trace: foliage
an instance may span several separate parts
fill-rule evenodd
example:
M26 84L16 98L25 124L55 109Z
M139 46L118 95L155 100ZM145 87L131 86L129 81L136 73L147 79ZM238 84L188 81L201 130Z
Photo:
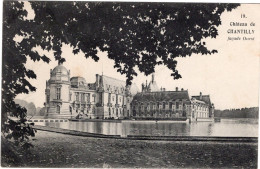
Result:
M31 102L29 103L23 100L17 99L16 99L14 100L16 104L18 104L23 107L26 108L27 112L26 115L28 116L32 116L36 115L36 111L37 113L36 108L34 104L34 103Z
M34 146L29 142L29 136L30 136L34 137L35 135L36 130L31 127L35 124L31 123L26 123L27 120L23 117L19 118L21 119L11 117L14 115L12 113L8 114L11 116L2 126L2 131L6 139L13 139L15 145L20 145L22 148L27 149ZM19 106L18 105L16 110L19 114L19 111L22 115L24 111L25 113L26 111L26 109Z
M55 57L63 63L65 59L60 57L62 43L69 44L73 47L73 53L76 54L80 51L84 53L86 58L91 57L97 62L99 58L97 55L98 48L102 51L107 51L109 58L115 61L114 67L122 74L126 75L128 85L134 77L138 74L133 68L137 66L139 70L147 75L154 72L154 66L163 64L172 70L172 76L176 79L180 78L181 76L176 69L177 62L174 58L189 56L193 53L210 54L217 52L216 50L209 51L201 40L208 37L214 38L218 35L217 26L221 25L220 14L226 9L229 11L236 7L238 4L181 4L159 3L100 3L78 2L30 2L35 12L34 26L30 27L32 29L29 37L34 37L42 48L47 50L51 49L55 51Z
M26 110L15 104L14 99L20 93L28 93L37 89L29 83L28 78L36 78L36 74L33 71L26 68L25 64L28 59L35 61L43 61L48 63L50 59L44 55L41 55L33 49L39 45L43 50L54 51L55 59L61 63L65 61L61 56L61 48L63 44L69 44L73 49L73 53L76 54L81 51L84 53L86 58L90 57L98 62L97 49L108 52L108 58L112 59L116 62L114 66L121 74L125 74L127 78L127 84L131 84L133 77L137 75L135 68L136 67L147 75L153 72L156 65L166 65L172 72L173 79L179 79L181 76L176 69L177 62L174 58L190 56L194 53L207 54L211 54L216 52L216 50L208 50L205 45L204 39L209 37L214 39L218 34L217 27L221 24L220 15L226 10L230 11L239 5L237 4L213 4L149 3L91 2L70 2L32 1L30 4L36 17L31 20L26 19L28 12L25 10L23 1L4 1L3 6L3 32L2 101L2 129L6 127L7 116L8 112L24 121L26 116ZM15 40L17 37L21 37L21 41ZM16 129L9 125L9 129Z
M253 107L251 108L234 109L227 110L229 109L223 110L216 110L214 111L214 115L215 117L234 118L254 118L258 119L259 117L259 108L257 107Z
M34 136L34 131L26 122L26 116L27 110L14 102L14 98L21 93L30 93L28 92L37 90L29 83L28 78L36 78L35 73L31 70L25 68L25 64L27 59L27 54L33 59L35 55L32 54L31 49L32 45L24 46L19 45L14 39L17 35L25 36L27 32L22 30L26 27L27 21L23 19L27 15L27 11L23 9L23 2L10 2L4 2L3 29L3 52L2 79L3 77L2 84L2 121L1 125L2 133L7 133L6 137L9 139L13 138L17 145L21 145L25 148L29 148L31 146L28 141L28 136ZM8 116L14 117L18 117L20 119L16 121L8 119Z

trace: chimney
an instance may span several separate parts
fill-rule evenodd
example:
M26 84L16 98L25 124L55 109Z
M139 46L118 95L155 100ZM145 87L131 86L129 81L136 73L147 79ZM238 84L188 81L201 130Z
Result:
M200 92L200 100L202 100L202 92Z
M152 84L154 81L154 73L152 73Z
M144 92L144 83L142 83L142 92Z
M181 91L184 91L183 87L182 89L181 87Z
M178 87L176 87L176 91L178 91Z
M163 91L165 91L165 88L163 88Z
M96 74L96 84L98 88L99 86L99 76L100 75Z

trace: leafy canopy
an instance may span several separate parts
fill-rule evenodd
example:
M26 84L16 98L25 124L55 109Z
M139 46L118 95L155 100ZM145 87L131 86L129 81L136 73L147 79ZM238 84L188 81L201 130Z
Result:
M66 60L61 57L61 48L63 44L70 44L75 55L82 50L86 58L90 57L98 62L97 49L108 52L108 58L112 59L116 62L114 66L121 74L125 74L127 78L127 84L131 84L133 76L138 76L134 68L136 67L147 76L153 72L156 65L166 65L172 72L171 76L175 79L182 77L176 69L177 62L175 58L190 56L194 53L199 54L211 54L217 52L216 50L208 50L202 40L209 37L214 39L218 34L217 28L221 23L220 16L225 10L230 11L239 5L237 4L199 4L193 3L189 4L173 3L138 3L106 2L39 2L35 1L29 2L35 15L34 19L30 20L26 19L28 12L24 7L24 2L10 1L4 1L3 30L3 63L2 102L2 120L6 120L6 112L13 112L14 116L24 118L27 111L21 108L18 110L13 100L17 94L24 93L37 90L29 83L28 78L36 78L36 74L24 66L28 58L34 61L41 60L48 63L50 59L44 55L42 56L36 51L31 49L38 46L47 51L53 50L55 59L62 63ZM15 36L23 37L21 41L14 41Z

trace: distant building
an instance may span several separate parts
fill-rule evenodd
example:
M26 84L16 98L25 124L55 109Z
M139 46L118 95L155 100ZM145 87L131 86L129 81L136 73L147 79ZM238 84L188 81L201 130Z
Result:
M46 83L45 95L46 97L45 104L46 116L50 118L68 118L77 116L79 114L85 114L87 118L98 118L102 119L107 118L117 118L121 119L127 117L175 118L188 118L193 121L199 119L214 117L214 106L211 102L209 95L202 95L189 97L188 90L178 90L178 88L174 91L167 91L163 88L159 89L154 78L154 73L150 82L142 85L142 92L139 91L136 85L126 86L126 82L108 76L96 74L96 81L93 83L89 83L82 77L70 77L70 72L61 64L50 70L50 79Z
M161 90L163 91L149 92L145 92L137 93L134 97L132 103L132 108L133 116L136 117L153 117L158 118L183 117L187 117L188 110L190 105L190 99L187 90L175 91L167 91Z
M214 116L214 105L215 104L211 103L210 96L208 95L202 95L201 91L199 96L192 96L191 101L191 106L192 104L191 111L191 119L204 118L213 118Z
M154 118L178 118L182 117L184 118L188 118L192 121L196 121L198 119L206 119L214 117L214 106L211 102L209 95L202 95L202 93L198 96L189 97L188 90L178 90L178 88L174 91L166 91L165 88L161 88L161 90L158 90L158 87L155 87L156 90L152 91L150 84L154 83L154 75L151 82L147 85L142 84L142 92L138 93L134 96L131 104L132 116L138 118L147 118L145 117Z
M50 118L68 118L73 117L80 113L85 114L89 118L121 118L130 116L130 103L132 100L132 96L136 94L138 90L137 86L134 84L130 86L125 86L126 82L117 79L102 75L96 74L96 81L93 83L87 83L83 77L70 77L70 73L61 63L52 70L50 70L50 79L46 83L46 88L45 93L46 99L45 104L46 112L46 116Z

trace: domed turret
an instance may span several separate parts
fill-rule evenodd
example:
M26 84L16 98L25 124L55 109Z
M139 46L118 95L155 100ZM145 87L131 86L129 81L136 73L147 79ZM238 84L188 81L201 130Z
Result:
M50 117L54 118L61 117L66 117L71 116L70 109L70 81L70 71L69 71L61 64L60 64L54 68L50 70L50 79L47 84L46 89L46 90L50 92L46 93L46 99L48 104L46 106L47 112L47 116Z
M69 81L70 72L61 64L60 64L57 66L52 70L51 70L50 74L51 72L51 76L50 80L59 81Z

